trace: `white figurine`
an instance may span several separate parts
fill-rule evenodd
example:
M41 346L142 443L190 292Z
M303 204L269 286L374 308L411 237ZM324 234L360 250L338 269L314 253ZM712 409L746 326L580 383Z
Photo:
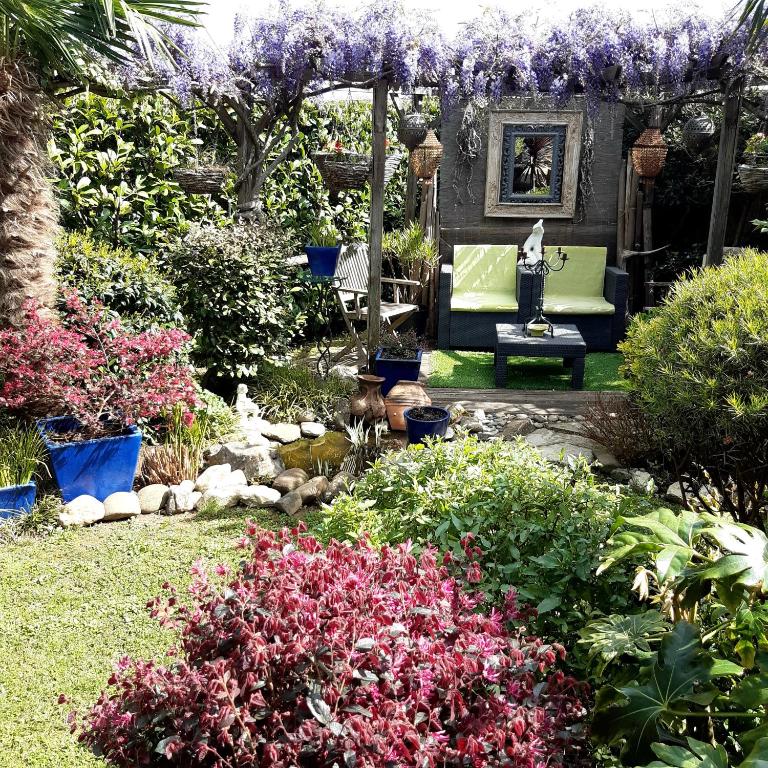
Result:
M524 259L525 264L532 265L543 258L542 250L542 243L544 231L543 222L541 218L533 227L531 233L523 245Z

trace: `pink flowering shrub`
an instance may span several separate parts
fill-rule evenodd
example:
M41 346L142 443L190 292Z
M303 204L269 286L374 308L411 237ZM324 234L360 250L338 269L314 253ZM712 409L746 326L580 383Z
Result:
M95 301L87 306L75 293L66 296L66 314L61 323L42 314L33 303L26 306L26 322L19 328L0 329L0 405L30 417L73 415L83 426L83 438L114 430L115 424L128 425L166 413L179 403L190 409L196 402L192 370L185 362L183 352L189 338L184 332L176 329L133 333L123 328L120 319Z
M188 606L178 602L175 592L149 603L154 615L179 632L180 644L170 665L124 659L109 681L111 685L81 722L72 714L73 733L111 764L121 766L205 766L218 768L265 767L506 766L525 768L581 764L585 686L554 669L565 650L528 635L523 628L510 629L504 619L521 619L513 594L509 595L505 614L477 611L482 596L466 593L429 548L416 559L407 545L377 550L364 541L354 546L332 542L325 548L299 531L265 532L250 524L242 546L250 549L250 557L232 578L223 567L217 571L232 580L222 589L198 566Z

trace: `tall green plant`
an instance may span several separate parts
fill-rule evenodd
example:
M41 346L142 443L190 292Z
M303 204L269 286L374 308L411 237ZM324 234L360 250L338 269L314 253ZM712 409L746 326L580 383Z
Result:
M27 484L35 477L45 457L45 446L37 430L18 426L16 427L7 427L0 429L0 488Z

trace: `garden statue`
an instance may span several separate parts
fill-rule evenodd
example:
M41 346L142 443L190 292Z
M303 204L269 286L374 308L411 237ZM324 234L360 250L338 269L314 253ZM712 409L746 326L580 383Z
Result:
M542 248L542 243L544 231L543 223L543 219L539 219L537 223L533 226L531 233L523 245L524 263L532 266L536 261L540 261L543 255Z
M261 409L255 402L248 397L248 390L246 384L242 383L237 386L237 396L235 404L235 410L238 416L240 430L247 434L256 432L260 433L261 429L265 422L261 417Z

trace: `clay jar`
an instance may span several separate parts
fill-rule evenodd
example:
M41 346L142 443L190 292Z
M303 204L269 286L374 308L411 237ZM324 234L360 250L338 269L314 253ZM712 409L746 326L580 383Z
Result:
M386 406L381 391L381 387L385 380L383 377L367 374L359 374L357 378L359 385L359 391L350 397L350 414L371 424L384 418L386 414Z
M431 399L420 382L407 380L399 380L389 393L385 400L387 416L391 429L395 431L406 431L404 412L409 407L431 405Z

